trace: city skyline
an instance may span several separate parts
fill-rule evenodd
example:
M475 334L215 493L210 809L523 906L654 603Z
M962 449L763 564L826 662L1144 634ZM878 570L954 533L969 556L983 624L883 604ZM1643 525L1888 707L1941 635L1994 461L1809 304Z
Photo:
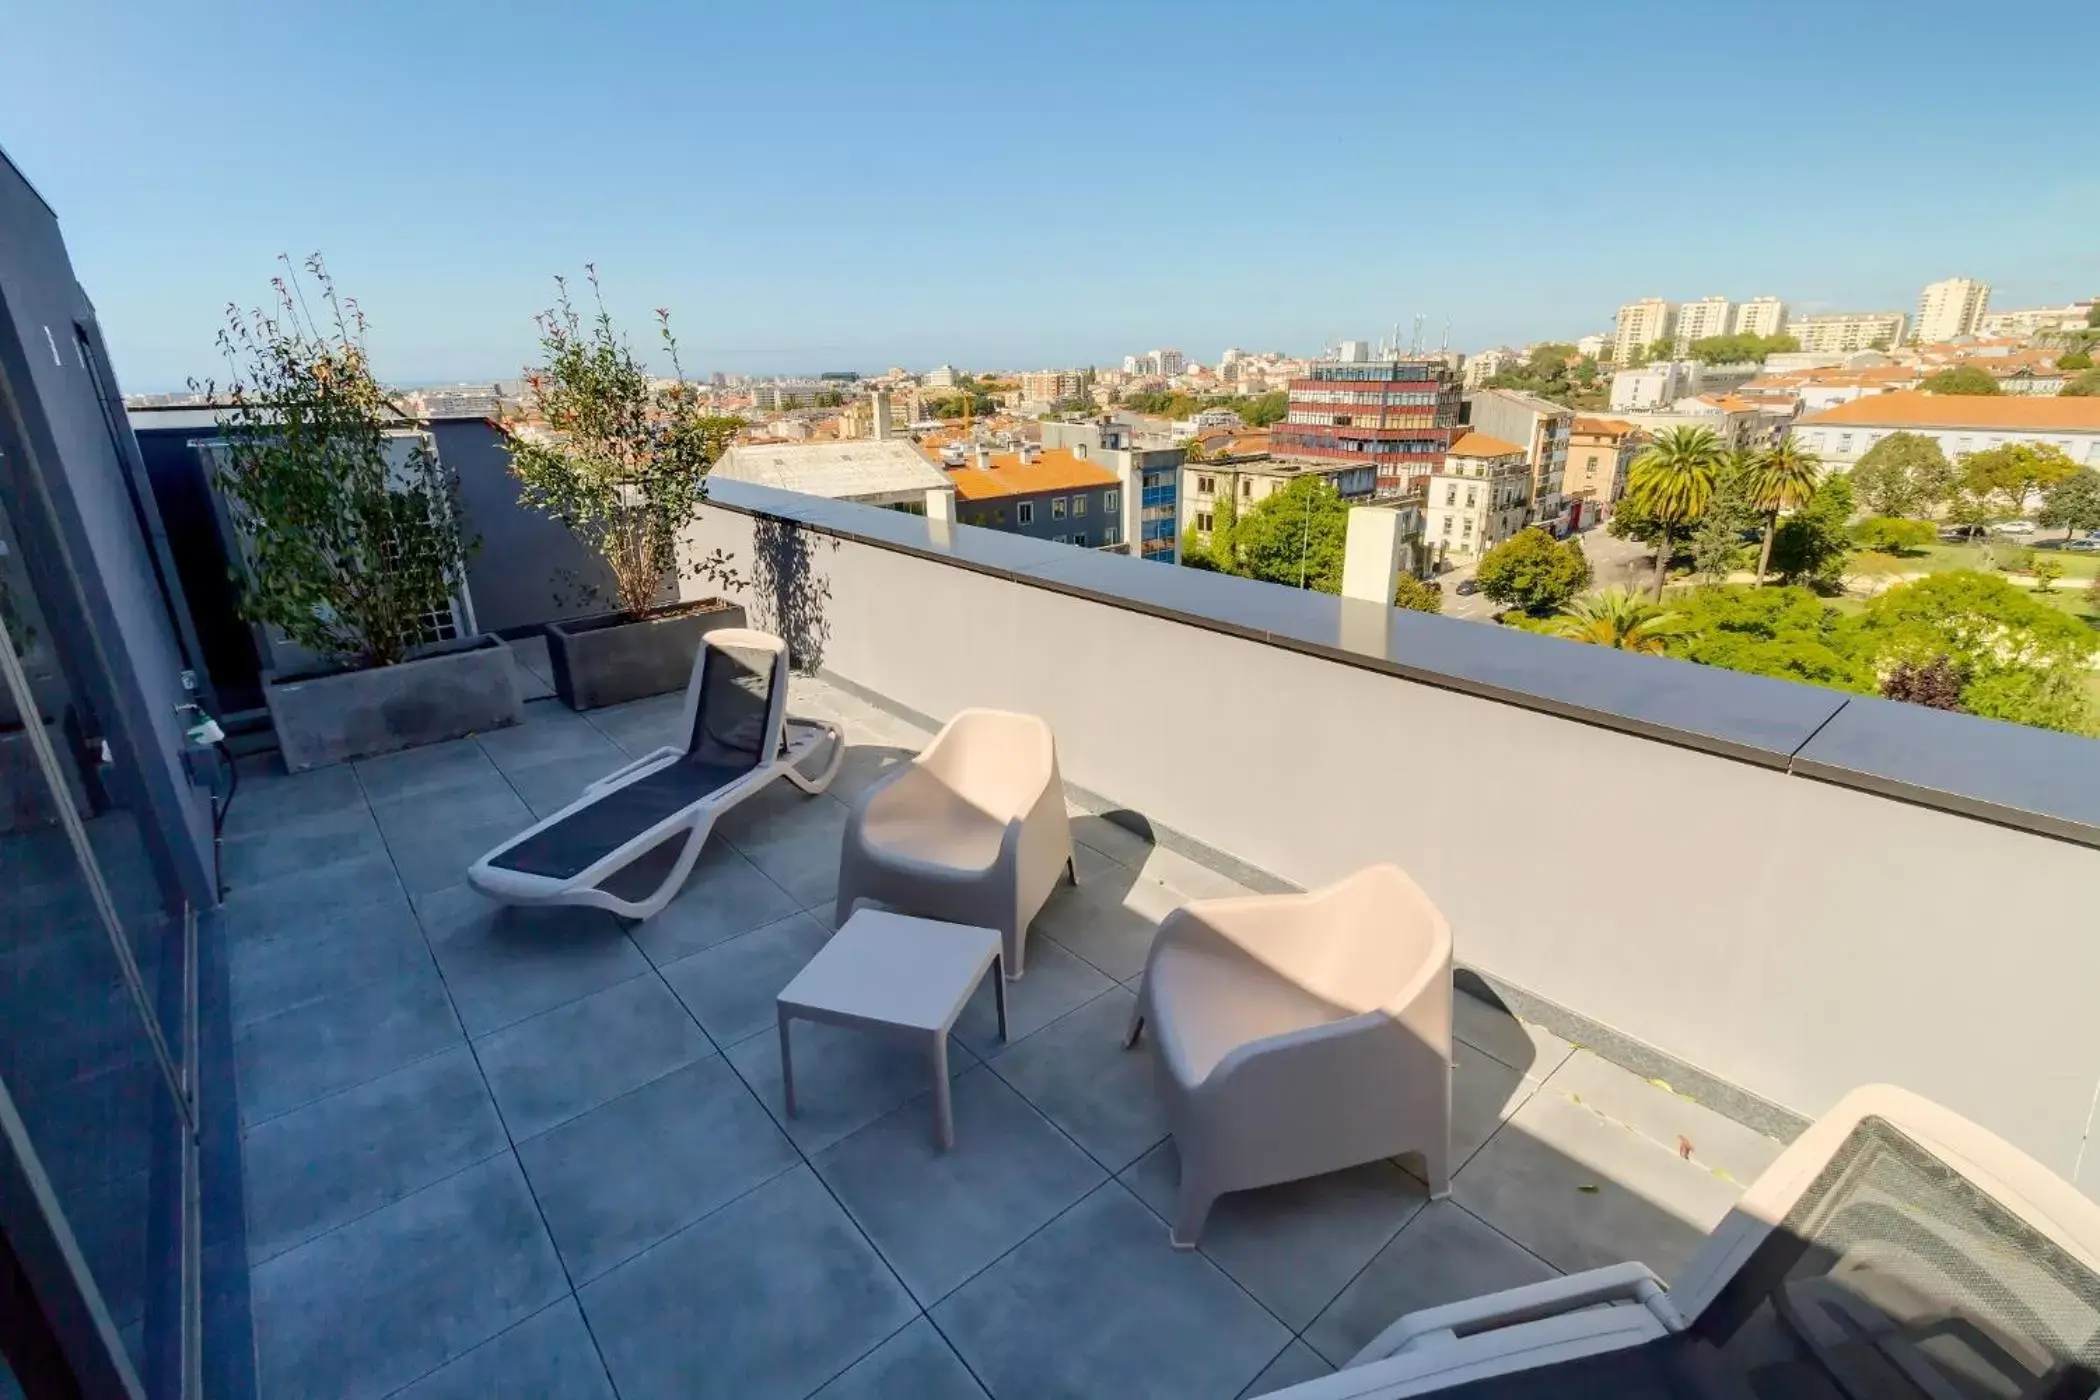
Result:
M2064 302L2099 287L2100 184L2045 144L2009 142L1919 85L1839 82L1863 68L1917 72L1945 28L1926 7L1898 28L1874 13L1820 12L1814 37L1772 66L1743 114L1566 122L1571 82L1583 72L1676 72L1687 46L1736 38L1734 19L1631 4L1571 14L1546 6L1364 16L1349 50L1232 85L1133 86L1132 77L1241 72L1288 27L1267 7L1094 8L901 22L818 5L789 36L761 16L615 4L581 29L548 6L427 13L384 2L334 16L311 49L231 0L180 15L55 6L16 17L12 42L28 61L0 98L0 142L65 219L127 385L154 393L221 370L212 342L225 302L266 296L276 254L319 251L372 317L375 361L401 383L509 378L534 356L531 315L550 301L553 275L597 262L615 315L645 341L652 306L672 308L692 372L777 373L888 366L1114 364L1137 347L1177 345L1205 364L1226 344L1308 353L1344 337L1378 338L1422 315L1424 342L1468 349L1609 331L1615 308L1638 297L1779 296L1798 312L1914 308L1920 286L1959 274L1990 281L1999 307ZM1439 112L1450 112L1449 175L1474 189L1460 222L1396 178L1333 205L1335 182ZM2066 5L2005 19L1960 11L1966 62L1979 71L2032 56L2039 22L2058 52L2088 48L2100 21ZM1716 123L1772 155L1770 198L1717 198L1683 183L1721 155ZM1873 217L1868 188L1935 191L1931 218ZM1507 150L1527 150L1523 198L1495 198ZM1036 121L1044 93L1089 123ZM1443 54L1396 72L1394 57Z

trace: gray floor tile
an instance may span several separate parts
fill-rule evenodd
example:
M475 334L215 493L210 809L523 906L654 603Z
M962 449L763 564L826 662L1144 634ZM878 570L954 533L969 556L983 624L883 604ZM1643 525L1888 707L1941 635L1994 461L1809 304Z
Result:
M799 1110L794 1118L786 1117L778 1041L775 1035L753 1035L731 1047L724 1054L790 1139L806 1154L814 1155L928 1090L930 1078L930 1056L907 1040L874 1032L797 1019L791 1028ZM952 1079L978 1063L977 1057L951 1035L948 1065Z
M1078 887L1060 886L1033 924L1030 953L1033 959L1036 936L1046 935L1117 981L1141 974L1159 921L1170 910L1187 900L1154 882L1127 876L1096 880Z
M262 1264L252 1275L260 1395L266 1400L322 1395L347 1399L387 1395L550 1305L567 1290L560 1264L514 1158L506 1152Z
M508 774L553 760L594 759L601 763L600 776L628 762L623 752L585 717L557 702L528 704L525 723L477 736L478 742L497 768Z
M508 1147L509 1142L470 1049L461 1045L261 1124L246 1135L243 1146L248 1207L247 1232L251 1259L258 1262L381 1207Z
M1090 965L1049 940L1031 938L1023 978L1006 983L1008 1010L1008 1041L998 1039L995 991L988 982L976 991L954 1026L954 1035L982 1057L992 1057L1109 990L1115 983Z
M361 810L365 805L364 793L351 766L343 764L287 775L276 753L241 759L238 765L238 790L224 820L224 835L230 841L253 834L293 830L309 820L326 820L343 812Z
M828 940L829 932L805 915L797 913L664 966L663 975L715 1042L723 1047L776 1026L777 995Z
M481 781L375 805L374 812L403 884L411 896L445 888L463 881L472 862L533 824L532 813L498 774L485 784Z
M1344 1365L1390 1324L1407 1313L1548 1279L1555 1271L1447 1199L1426 1205L1304 1332L1304 1340L1335 1366Z
M230 946L229 971L235 1024L240 1026L371 982L435 969L420 926L405 896L360 906L304 927L288 927L275 937L238 940Z
M1454 1173L1461 1169L1505 1122L1538 1089L1538 1082L1464 1043L1454 1044L1451 1167Z
M588 720L602 733L631 756L637 757L661 747L678 743L682 737L684 695L673 693L587 712Z
M1336 1369L1301 1341L1295 1341L1241 1393L1249 1400L1330 1374Z
M614 749L609 759L590 756L559 758L511 770L505 775L512 788L531 810L537 819L544 819L580 798L589 785L610 775L629 761L624 752Z
M1522 1074L1541 1081L1553 1073L1574 1049L1568 1041L1540 1027L1519 1021L1504 1008L1460 991L1453 996L1454 1032L1457 1039L1476 1048Z
M291 873L263 882L246 885L230 885L224 905L224 921L230 940L268 937L312 927L317 918L337 921L364 906L398 901L406 897L389 853L369 853L309 871Z
M941 1152L932 1142L930 1098L911 1101L815 1158L812 1164L922 1305L931 1305L1088 1193L1105 1178L1105 1172L987 1069L979 1067L954 1081L955 1147Z
M805 1396L911 1321L916 1310L905 1290L807 1167L798 1166L581 1289L582 1305L622 1400L682 1400L694 1396Z
M848 802L888 776L897 766L910 761L914 751L897 746L856 741L849 727L847 750L829 790L833 796Z
M308 1003L244 1027L236 1036L235 1049L242 1120L252 1125L340 1090L372 1079L459 1042L462 1032L443 985L434 973L420 972L371 983Z
M1123 1042L1136 996L1118 986L1001 1052L991 1060L993 1070L1111 1171L1120 1171L1166 1138L1167 1123L1154 1086L1154 1067L1150 1048L1126 1050Z
M660 967L732 937L787 918L798 911L798 903L725 841L710 841L703 849L684 887L663 910L629 930L637 946Z
M221 854L221 871L229 888L250 886L286 876L316 871L340 862L383 855L387 849L368 807L360 799L354 806L348 805L283 826L255 830L225 839Z
M500 1334L399 1392L395 1400L509 1400L513 1397L530 1397L534 1400L615 1400L614 1393L574 1298L566 1298Z
M1294 1331L1308 1325L1427 1201L1423 1186L1388 1160L1379 1162L1258 1190L1229 1193L1216 1202L1200 1236L1199 1249ZM1180 1163L1171 1140L1124 1173L1120 1180L1169 1222L1176 1216Z
M1145 1396L1158 1400L1236 1395L1292 1340L1289 1332L1201 1254L1171 1250L1159 1219L1119 1185L1111 1181L934 1308L933 1318L970 1368L1000 1400L1061 1396Z
M815 1400L988 1400L985 1393L930 1321L922 1317L903 1329L816 1394Z
M1564 1097L1544 1090L1535 1094L1455 1178L1456 1201L1557 1268L1570 1272L1628 1260L1641 1261L1667 1280L1683 1267L1739 1195L1742 1188Z
M572 906L532 908L498 905L462 884L417 897L414 906L467 1031L477 1036L647 972L650 965L624 933L621 921L607 912Z
M492 778L500 776L477 741L470 737L355 761L352 765L369 801L374 805L460 788L486 784Z
M518 1153L570 1275L578 1283L591 1279L800 1161L800 1157L723 1059L712 1056L672 1072L519 1145Z
M753 829L727 822L719 832L770 878L805 906L835 897L840 851L847 820L847 808L827 795L807 796L783 780L768 789L794 804L791 809ZM737 812L763 799L756 796L738 807Z
M1781 1143L1583 1049L1578 1049L1563 1062L1546 1083L1546 1091L1563 1095L1700 1166L1715 1169L1745 1187L1770 1166L1783 1149Z
M542 1013L478 1040L475 1047L495 1100L514 1141L527 1139L692 1062L712 1055L715 1047L656 975L646 974Z

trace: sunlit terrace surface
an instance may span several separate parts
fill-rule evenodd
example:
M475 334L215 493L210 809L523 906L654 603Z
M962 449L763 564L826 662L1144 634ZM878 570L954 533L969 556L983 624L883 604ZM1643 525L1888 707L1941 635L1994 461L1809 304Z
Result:
M965 1011L950 1048L957 1144L933 1148L924 1058L881 1038L813 1023L797 1026L798 1118L784 1114L773 997L830 935L840 838L852 797L931 737L913 723L824 681L796 678L790 709L840 723L849 751L831 792L807 797L782 782L731 813L677 901L639 925L589 910L502 911L462 883L470 860L627 760L673 738L681 696L578 715L542 698L520 728L291 777L269 756L245 761L224 856L260 1394L290 1396L951 1396L1252 1396L1330 1371L1405 1310L1631 1257L1669 1277L1781 1144L1482 999L1458 997L1453 1196L1433 1204L1406 1169L1389 1162L1221 1200L1195 1253L1167 1243L1178 1165L1153 1093L1150 1054L1121 1044L1153 927L1178 902L1283 885L1182 842L1148 840L1144 816L1073 795L1079 886L1059 889L1034 925L1025 978L1011 985L1010 1041L998 1042L988 988Z

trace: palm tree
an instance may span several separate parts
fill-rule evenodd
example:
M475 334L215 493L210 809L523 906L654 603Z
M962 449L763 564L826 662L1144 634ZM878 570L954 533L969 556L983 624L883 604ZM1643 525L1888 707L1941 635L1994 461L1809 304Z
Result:
M1749 496L1752 506L1763 513L1765 519L1756 582L1761 588L1767 574L1779 512L1804 506L1814 493L1822 470L1819 457L1788 434L1777 446L1759 455L1749 474Z
M1681 614L1670 612L1624 588L1612 588L1582 596L1565 605L1544 630L1552 635L1589 644L1651 655L1663 654L1667 638L1682 633L1686 620Z
M1724 455L1714 431L1707 428L1680 427L1664 432L1637 455L1629 470L1627 496L1636 508L1652 516L1661 526L1654 578L1654 597L1661 599L1667 565L1676 533L1704 512L1713 494L1716 471Z

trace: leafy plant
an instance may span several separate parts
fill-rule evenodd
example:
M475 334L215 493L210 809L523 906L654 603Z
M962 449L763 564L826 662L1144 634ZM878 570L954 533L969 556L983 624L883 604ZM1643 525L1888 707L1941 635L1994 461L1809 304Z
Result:
M1566 604L1545 629L1549 634L1584 643L1650 655L1663 655L1669 638L1684 631L1686 620L1682 614L1665 609L1621 586L1587 594Z
M1862 506L1879 516L1923 516L1947 501L1955 492L1959 476L1947 460L1936 439L1917 433L1893 432L1875 443L1849 473L1856 494Z
M2063 527L2067 541L2077 532L2100 529L2100 472L2086 466L2049 487L2045 493L2043 506L2037 517L2038 523L2046 527Z
M1655 520L1659 529L1653 590L1655 598L1660 599L1674 535L1703 515L1714 491L1715 474L1722 461L1722 450L1715 434L1707 428L1680 427L1667 430L1641 451L1629 468L1628 495L1635 508Z
M1937 372L1927 377L1918 385L1923 392L1946 395L1995 396L2003 393L2001 386L1988 372L1972 365L1965 365Z
M2064 566L2061 560L2053 556L2041 556L2031 566L2031 572L2034 578L2037 592L2046 593L2053 591L2054 584L2063 576Z
M1820 461L1816 454L1787 434L1774 448L1755 457L1749 472L1748 495L1753 507L1764 514L1764 526L1756 582L1761 586L1769 569L1780 513L1805 507L1812 498L1820 476Z
M224 438L214 473L244 544L236 570L243 615L276 627L304 650L370 667L393 664L430 636L428 616L448 611L459 586L469 545L463 534L456 479L421 437L401 436L414 425L372 375L365 344L366 319L354 299L341 297L318 253L303 264L323 311L314 316L298 271L286 257L284 274L272 279L277 308L244 312L230 303L217 341L233 372L228 384L201 386L224 402L217 421Z
M1913 553L1933 544L1937 538L1936 528L1929 521L1887 516L1877 516L1860 522L1851 529L1854 543L1864 548L1893 555L1901 555Z
M1758 517L1753 500L1759 457L1743 450L1725 453L1716 469L1714 491L1691 536L1691 554L1694 571L1709 583L1720 584L1749 560L1743 537Z
M734 584L736 576L726 551L682 559L678 539L704 503L707 473L744 425L743 419L707 414L698 391L684 376L667 309L656 310L658 329L675 377L667 383L654 382L606 311L595 266L585 265L597 311L586 326L571 300L565 278L556 277L557 305L536 317L545 363L526 373L533 424L512 427L506 445L523 503L556 519L604 561L612 577L617 608L628 614L644 614L659 602L672 580L687 578ZM595 601L599 590L587 581L570 579L579 596Z
M1234 564L1225 566L1225 556L1216 550L1217 530L1213 532L1213 557L1225 568L1248 577L1330 593L1339 593L1344 559L1348 508L1333 485L1317 477L1301 477L1261 500L1226 528L1221 518L1213 524L1228 529Z
M1398 576L1393 604L1397 608L1434 614L1442 612L1443 596L1440 588L1403 572Z
M1883 680L1880 693L1886 698L1948 711L1964 712L1960 696L1967 679L1948 657L1940 656L1923 663L1901 662Z
M1669 654L1701 664L1858 692L1874 689L1874 674L1852 654L1852 638L1843 618L1803 587L1770 586L1763 588L1700 588L1672 599L1673 608L1684 618L1682 629L1669 640Z
M1493 547L1481 559L1475 574L1481 593L1494 602L1535 615L1549 614L1580 592L1591 581L1592 568L1578 540L1555 541L1549 531L1532 526Z
M2092 655L2100 639L2086 624L1998 576L1974 572L1937 573L1892 589L1871 601L1858 621L1858 653L1885 676L1904 663L1919 667L1943 656L1966 677L1961 704L1974 714L2081 733L2090 721L2084 692Z
M1770 564L1787 584L1807 584L1827 593L1843 587L1844 565L1851 546L1849 523L1853 508L1851 489L1845 474L1833 473L1821 481L1803 506L1779 525L1775 532Z
M2015 517L2026 511L2029 498L2074 476L2079 467L2061 449L2049 444L2016 442L1962 456L1959 465L1966 490L1979 498L2001 498Z

